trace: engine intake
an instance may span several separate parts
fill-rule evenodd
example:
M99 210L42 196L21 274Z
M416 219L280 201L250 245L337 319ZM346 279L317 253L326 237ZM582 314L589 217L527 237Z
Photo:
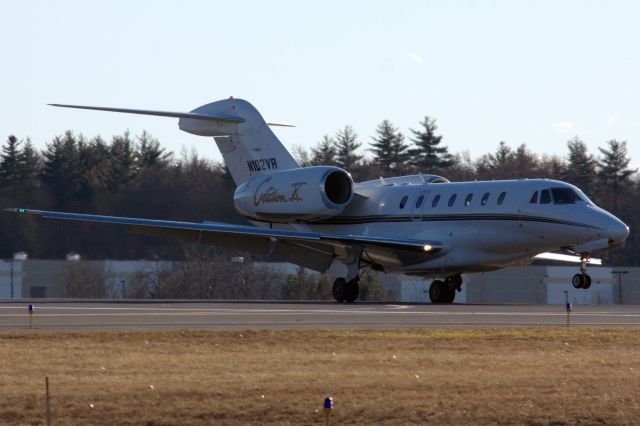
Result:
M329 173L325 179L324 186L324 191L328 199L333 203L337 205L342 205L347 203L352 198L353 183L349 174L340 168Z
M242 214L251 218L273 222L308 221L315 221L334 216L341 213L353 198L353 182L350 175L345 170L335 167L319 166L281 171L265 174L254 178L239 186L235 191L234 202L236 209Z

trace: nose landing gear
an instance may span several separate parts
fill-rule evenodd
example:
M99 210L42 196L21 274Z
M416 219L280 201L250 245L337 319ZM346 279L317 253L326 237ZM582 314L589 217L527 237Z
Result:
M590 288L591 284L591 277L587 273L587 266L590 261L590 257L586 254L582 254L580 258L580 273L575 274L572 279L572 285L577 289L586 289Z

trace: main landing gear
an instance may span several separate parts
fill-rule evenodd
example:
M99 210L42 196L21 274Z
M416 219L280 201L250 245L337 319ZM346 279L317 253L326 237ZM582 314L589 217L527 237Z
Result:
M341 302L346 302L353 303L357 299L359 294L359 290L358 277L357 277L346 282L345 278L338 278L334 281L332 289L333 296L336 301Z
M591 277L587 273L587 265L590 261L589 255L581 255L580 262L580 273L575 274L572 279L572 285L577 289L586 289L590 288L591 284Z
M437 304L451 304L454 300L456 291L461 291L462 279L461 275L458 274L453 276L447 277L444 281L438 280L434 280L429 287L429 297L432 303Z
M333 283L332 292L334 299L338 302L345 302L352 303L357 300L359 293L359 284L360 260L361 250L357 249L349 253L349 257L345 263L347 270L346 277L337 278Z

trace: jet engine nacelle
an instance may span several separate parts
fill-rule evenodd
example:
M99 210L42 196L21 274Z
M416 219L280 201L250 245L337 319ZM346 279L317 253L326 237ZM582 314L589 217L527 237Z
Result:
M242 214L251 218L273 222L286 222L298 220L313 221L334 216L342 212L353 198L353 182L350 174L341 168L326 166L318 166L273 172L255 177L241 185L235 190L234 201L236 209Z

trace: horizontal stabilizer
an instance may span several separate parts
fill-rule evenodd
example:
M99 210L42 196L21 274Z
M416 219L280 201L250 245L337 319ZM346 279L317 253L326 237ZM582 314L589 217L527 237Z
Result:
M580 256L572 255L557 253L545 252L534 256L534 259L539 260L549 260L562 262L575 263L580 263L581 259ZM602 260L595 258L590 258L588 263L591 265L602 265Z
M222 121L240 123L245 121L243 118L225 115L212 115L188 112L174 112L149 110L103 107L60 104L49 104L47 105L58 107L94 110L114 112L135 114L157 116L180 118L186 118L206 120Z

